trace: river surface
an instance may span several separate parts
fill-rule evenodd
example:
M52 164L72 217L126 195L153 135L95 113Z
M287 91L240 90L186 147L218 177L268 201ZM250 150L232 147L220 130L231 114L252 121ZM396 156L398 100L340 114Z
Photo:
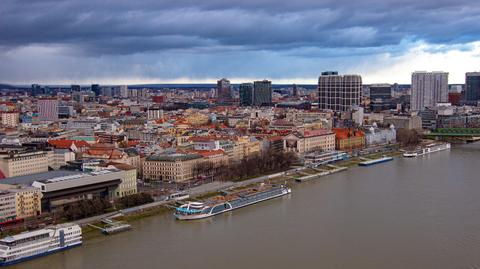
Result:
M291 195L254 205L205 220L186 222L176 222L170 213L144 219L133 223L133 231L106 237L100 237L87 241L83 246L11 267L20 268L76 269L81 268L117 269L122 268L204 268L208 269L223 268L233 269L258 268L351 268L359 269L386 268L410 269L415 268L480 268L480 144L454 146L451 151L444 151L420 158L412 159L397 158L393 161L369 167L355 167L340 173L302 184L295 184Z

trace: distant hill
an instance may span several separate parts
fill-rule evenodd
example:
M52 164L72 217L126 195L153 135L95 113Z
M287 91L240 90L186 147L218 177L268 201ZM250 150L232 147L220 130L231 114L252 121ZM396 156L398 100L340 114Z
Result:
M0 84L0 89L12 89L19 88L8 84Z
M143 88L158 88L156 89L165 88L172 88L185 89L189 89L193 88L200 89L204 88L205 89L215 88L218 86L215 84L141 84L137 85L128 85L128 87L132 89ZM293 84L272 84L272 88L285 88L292 87ZM318 86L314 85L302 84L297 84L298 87L307 88L307 89L311 88L315 88ZM237 87L241 84L230 84L233 86L239 88Z

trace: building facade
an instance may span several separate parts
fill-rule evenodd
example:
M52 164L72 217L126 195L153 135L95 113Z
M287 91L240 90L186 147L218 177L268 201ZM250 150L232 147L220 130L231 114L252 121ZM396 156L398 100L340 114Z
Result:
M53 155L50 161L50 165L49 166L53 169L57 170L61 167L67 164L67 162L74 161L75 159L75 152L69 149L54 149L53 151Z
M16 212L16 204L15 193L10 192L7 190L4 190L0 191L0 223L3 223L9 221L15 220L17 219Z
M102 199L111 199L115 198L115 191L125 176L125 172L117 169L107 169L88 173L76 172L66 175L56 176L56 171L45 173L41 175L37 175L37 178L41 176L48 179L35 180L31 185L42 192L42 210L49 211L54 211L62 207L67 204L87 199L101 198ZM52 176L48 177L51 172Z
M253 103L254 106L270 106L272 103L272 88L271 81L265 80L261 81L256 81L254 82Z
M367 146L383 144L395 143L396 141L396 131L394 126L392 125L387 129L383 129L377 128L374 124L373 126L369 126L366 128L365 137L365 141Z
M53 152L49 151L29 151L31 152L11 153L4 155L0 155L0 169L5 177L10 177L27 175L49 171L48 170L49 165L53 156Z
M369 86L370 92L370 107L371 111L378 112L383 110L387 110L392 108L392 88L390 84L373 84Z
M286 150L300 154L321 150L324 151L330 151L335 149L335 133L328 130L319 129L321 130L306 130L302 132L297 132L284 137Z
M442 103L447 102L448 98L448 72L430 72L418 71L413 73L412 74L412 89L411 100L411 110L415 111L419 111L423 110L427 107L433 107L437 105L437 103Z
M318 81L319 103L319 108L322 109L337 111L349 111L354 106L359 106L361 101L362 81L361 75L340 75L336 72L322 72L322 73Z
M147 111L147 119L150 120L162 119L163 117L163 110L159 108L149 108Z
M138 193L137 192L137 171L136 167L133 166L128 164L118 163L110 163L107 168L113 168L117 169L122 170L125 172L118 187L115 189L114 194L115 197L122 197L134 194Z
M222 79L217 81L217 98L220 103L230 102L232 100L231 89L230 81L224 78Z
M0 112L0 118L2 126L9 127L16 127L20 124L19 123L20 116L18 112L11 111L7 112Z
M95 93L96 96L100 96L101 94L101 89L99 85L100 84L92 84L90 90L91 88L91 91Z
M42 211L41 208L41 203L42 193L38 189L31 187L20 187L14 188L9 190L15 193L16 215L17 219L23 219L40 215Z
M475 104L478 101L480 101L480 72L468 72L467 74L466 72L465 95L465 100L469 103Z
M194 168L198 162L202 161L202 156L198 154L178 153L173 154L165 154L147 157L143 165L143 178L146 180L158 180L163 181L184 182L193 179L194 173Z
M41 203L42 193L37 188L0 184L0 222L22 219L33 217L40 215L42 211L41 207Z
M362 149L365 147L365 137L364 132L358 130L354 130L346 128L335 128L331 130L335 133L335 149L343 151L350 151Z
M422 130L422 120L420 116L416 115L412 116L393 116L385 117L383 123L386 124L395 126L396 130L397 129Z
M242 83L239 88L240 105L243 106L252 106L253 104L253 97L254 87L252 83Z
M59 101L55 98L40 98L37 103L38 109L39 118L42 120L49 121L54 121L58 120L58 107Z

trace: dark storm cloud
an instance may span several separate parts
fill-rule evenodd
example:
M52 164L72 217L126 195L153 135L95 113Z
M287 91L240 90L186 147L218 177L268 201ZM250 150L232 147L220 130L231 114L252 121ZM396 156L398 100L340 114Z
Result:
M143 1L53 0L2 0L0 6L0 46L7 50L30 45L54 45L67 46L85 54L98 55L132 54L150 51L181 50L218 50L231 48L247 50L261 50L278 51L306 47L329 49L346 47L358 49L365 48L379 48L400 43L404 39L421 40L434 44L461 43L480 40L480 6L477 0L464 1L443 0L415 1L411 0L399 1L378 0L356 1L309 1L305 0L287 1L259 0L228 1L212 0L208 1L148 0Z

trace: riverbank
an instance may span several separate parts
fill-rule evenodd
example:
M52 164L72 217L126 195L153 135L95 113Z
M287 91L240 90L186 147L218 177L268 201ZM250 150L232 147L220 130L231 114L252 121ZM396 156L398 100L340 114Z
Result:
M130 222L134 222L138 220L172 211L173 203L165 201L159 201L152 203L143 205L114 212L107 214L101 215L75 221L74 222L82 226L82 230L85 240L89 240L101 236L99 230L87 225L91 224L95 225L101 223L100 219L109 218ZM281 184L286 183L291 185L294 180L286 176L289 174L306 169L303 167L298 167L281 172L235 182L215 182L209 183L195 187L187 191L192 199L205 199L217 195L219 195L221 190L227 189L246 188L262 182L269 182L273 184ZM111 217L117 214L122 214L118 217Z
M133 213L128 214L117 217L111 219L118 221L123 221L129 223L134 223L139 220L149 217L155 216L167 213L172 210L162 205L157 206L149 208L142 211L136 211ZM98 228L93 228L90 224L95 226L102 227L105 225L100 221L94 221L96 222L91 222L83 224L82 227L83 240L88 241L105 235L102 234Z
M269 175L265 175L241 181L231 182L215 182L209 183L195 187L187 191L192 199L203 200L219 194L219 191L226 189L246 188L255 184L266 182L274 184L295 184L295 181L307 181L301 179L306 177L315 180L337 172L340 172L357 165L366 159L375 159L384 156L396 157L401 155L402 151L394 151L386 153L374 153L352 158L334 163L335 169L327 165L323 170L333 170L333 172L324 172L304 167L298 167ZM173 207L173 204L165 201L160 201L132 208L127 209L112 213L81 220L74 221L82 226L82 230L85 234L86 240L102 235L98 230L86 225L89 224L98 224L102 218L110 217L121 212L122 216L113 219L130 222L134 222L141 219L173 211L168 207Z
M468 268L478 264L479 239L475 228L479 221L475 217L480 207L479 198L476 192L480 184L475 175L479 160L480 144L456 147L452 150L436 153L427 158L408 159L401 157L392 162L365 168L357 167L303 184L294 183L292 195L270 201L205 220L179 223L169 212L133 221L131 231L86 242L84 246L64 254L54 255L27 263L14 268L102 268L106 269L138 267L145 268L163 267L200 268L217 268L227 264L234 269L263 266L284 269L292 268L301 263L308 267L343 268L366 268L379 267L399 269L411 267L420 268ZM204 259L211 256L213 250L216 254L214 259Z

